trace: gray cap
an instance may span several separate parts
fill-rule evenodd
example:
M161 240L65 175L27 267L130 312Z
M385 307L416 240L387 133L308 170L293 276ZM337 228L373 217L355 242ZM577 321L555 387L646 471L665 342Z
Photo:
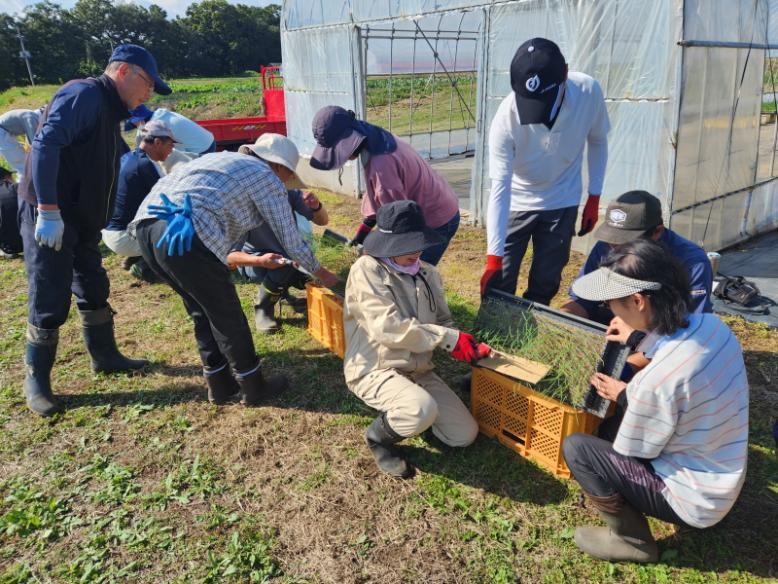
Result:
M166 124L160 120L151 120L145 124L143 128L142 134L144 138L168 138L178 143L174 136L172 129Z
M608 205L605 215L605 221L594 232L594 237L609 244L616 245L624 244L637 238L647 231L663 223L661 204L658 198L645 191L628 191L621 195L613 202Z
M661 283L634 279L617 273L605 267L602 267L577 279L572 285L572 291L576 296L585 300L596 301L607 301L626 297L632 294L658 290L662 287Z

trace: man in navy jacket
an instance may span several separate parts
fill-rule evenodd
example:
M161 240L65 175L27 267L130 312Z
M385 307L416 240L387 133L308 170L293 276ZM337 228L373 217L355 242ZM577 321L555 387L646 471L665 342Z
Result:
M135 370L147 365L147 361L127 359L118 351L114 335L112 310L108 304L109 282L102 264L99 246L102 228L107 224L113 206L121 155L128 150L120 135L119 123L129 117L129 111L149 99L152 91L167 95L172 91L159 76L153 56L141 46L117 45L104 72L100 77L69 81L58 90L44 111L25 166L24 178L19 187L21 226L29 284L25 392L28 407L38 415L49 416L60 409L50 386L50 375L56 353L59 327L66 321L69 310L71 293L75 295L82 322L84 339L95 371L112 372Z

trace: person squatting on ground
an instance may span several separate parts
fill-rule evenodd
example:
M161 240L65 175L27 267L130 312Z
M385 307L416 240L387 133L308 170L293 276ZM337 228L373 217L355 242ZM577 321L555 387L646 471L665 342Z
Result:
M75 295L86 344L95 371L112 372L135 370L147 365L147 361L127 359L118 351L114 336L113 311L108 304L109 280L103 267L99 246L102 228L107 224L113 205L121 155L128 149L120 136L119 123L129 116L128 112L150 98L152 91L166 95L172 91L158 76L156 62L149 52L137 45L119 45L114 49L105 72L100 77L70 81L58 90L43 113L19 189L21 224L29 286L25 392L28 406L38 414L48 416L60 409L51 390L50 375L56 353L59 327L67 320L71 293Z
M274 319L274 308L281 298L285 298L296 311L303 312L307 304L304 298L297 298L289 293L290 286L303 290L308 277L291 265L281 263L281 259L290 257L268 224L264 222L259 226L253 229L236 242L227 257L228 265L237 267L241 275L259 285L254 307L256 330L262 334L277 331L280 324ZM244 145L239 148L240 153L251 155L263 160L285 184L296 178L295 169L299 160L299 153L294 143L283 135L268 133L259 137L253 145ZM287 193L290 206L294 212L320 226L327 225L329 218L323 203L312 193L290 188Z
M712 267L705 251L699 246L665 227L663 223L661 204L658 198L645 191L630 191L621 195L607 207L603 224L599 226L593 235L598 241L589 254L577 277L581 277L596 270L612 249L639 238L651 239L663 245L686 269L690 282L690 299L691 311L697 313L712 312L711 292L713 279ZM608 325L614 314L601 303L590 301L576 297L571 288L568 292L571 298L560 310Z
M179 166L205 154L215 152L216 148L215 136L208 130L196 122L177 112L171 111L165 108L158 108L151 114L151 120L161 121L170 127L178 142L170 156L162 165L165 172L169 174Z
M347 282L343 316L346 341L344 372L348 388L362 401L381 412L366 430L366 441L380 469L391 476L403 478L411 476L413 469L394 445L431 427L434 434L448 446L463 447L473 443L478 433L477 424L462 401L433 371L432 355L435 348L444 348L457 360L470 362L489 353L488 345L476 343L473 336L456 329L446 302L440 277L435 267L420 260L424 250L443 241L443 237L426 227L421 207L414 201L396 201L380 207L377 214L377 230L366 237L363 254L351 267Z
M533 257L524 298L547 305L558 291L563 268L567 264L582 191L581 169L584 147L587 146L589 194L583 213L579 237L593 230L598 218L598 207L608 157L607 138L610 124L601 88L593 78L580 72L569 72L564 57L555 43L544 38L533 38L519 47L511 63L510 76L513 92L504 98L492 121L489 136L489 171L491 186L487 215L487 249L486 268L481 280L481 295L490 287L512 294L516 291L519 270L530 240L533 245Z
M122 155L116 196L110 221L102 231L102 238L107 247L117 254L125 257L124 267L137 277L152 282L156 281L156 277L141 257L140 249L136 240L127 234L127 226L133 218L144 199L161 176L159 168L156 163L163 162L170 154L176 141L172 131L164 123L157 121L149 121L142 130L143 136L139 146L134 150Z
M634 376L628 384L597 372L590 381L601 396L611 400L626 394L626 410L613 442L585 434L572 434L563 443L564 460L608 527L579 527L574 534L577 547L592 556L611 561L656 562L659 556L645 515L669 522L703 529L719 522L735 504L745 478L748 432L748 385L742 353L736 337L718 317L709 313L690 313L689 279L683 266L659 244L647 239L637 239L615 250L600 268L573 283L573 292L580 298L607 303L615 316L606 335L609 340L627 343L635 330L649 333L638 348L653 355L650 364Z
M0 166L0 257L12 258L24 251L20 231L18 212L18 186L13 180L13 172Z
M412 146L382 128L357 119L354 113L337 106L326 106L317 112L313 120L313 134L317 143L311 156L310 165L319 170L342 169L347 162L359 158L365 172L367 189L362 201L361 213L363 221L352 240L353 245L361 244L376 224L376 212L382 206L396 200L413 200L421 207L427 226L443 237L440 243L425 250L422 256L422 260L433 265L437 265L458 228L460 219L458 198L446 180L433 169L416 151Z
M231 245L252 229L266 222L293 258L329 286L337 283L337 278L320 266L309 246L299 234L283 183L266 163L255 157L239 153L224 152L205 155L182 166L158 181L139 209L128 230L138 241L143 258L156 273L180 295L191 318L211 401L222 404L240 393L243 405L255 405L280 393L288 385L284 376L264 376L249 327L227 265L227 258Z
M32 145L42 109L39 110L13 109L0 115L0 154L17 174L19 182L23 179L26 154L24 145L17 139L24 136L27 145Z

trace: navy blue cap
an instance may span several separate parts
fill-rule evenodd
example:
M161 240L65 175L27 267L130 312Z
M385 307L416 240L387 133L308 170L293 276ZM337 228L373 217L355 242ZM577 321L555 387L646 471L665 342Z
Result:
M123 44L115 47L111 56L108 62L121 61L140 66L146 73L150 75L154 82L154 91L161 95L168 95L173 91L159 76L157 65L156 61L151 53L143 47L132 44Z

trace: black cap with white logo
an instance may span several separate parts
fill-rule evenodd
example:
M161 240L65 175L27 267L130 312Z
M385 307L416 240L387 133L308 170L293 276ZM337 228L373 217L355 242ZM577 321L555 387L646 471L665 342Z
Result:
M520 45L511 63L510 72L511 86L515 94L521 125L544 123L548 122L561 85L565 81L567 72L565 59L557 45L548 39L534 38Z
M605 215L605 220L594 233L594 237L611 245L618 245L626 243L639 237L649 230L658 226L663 223L661 204L660 199L645 191L630 191L621 195L613 202L608 205Z

